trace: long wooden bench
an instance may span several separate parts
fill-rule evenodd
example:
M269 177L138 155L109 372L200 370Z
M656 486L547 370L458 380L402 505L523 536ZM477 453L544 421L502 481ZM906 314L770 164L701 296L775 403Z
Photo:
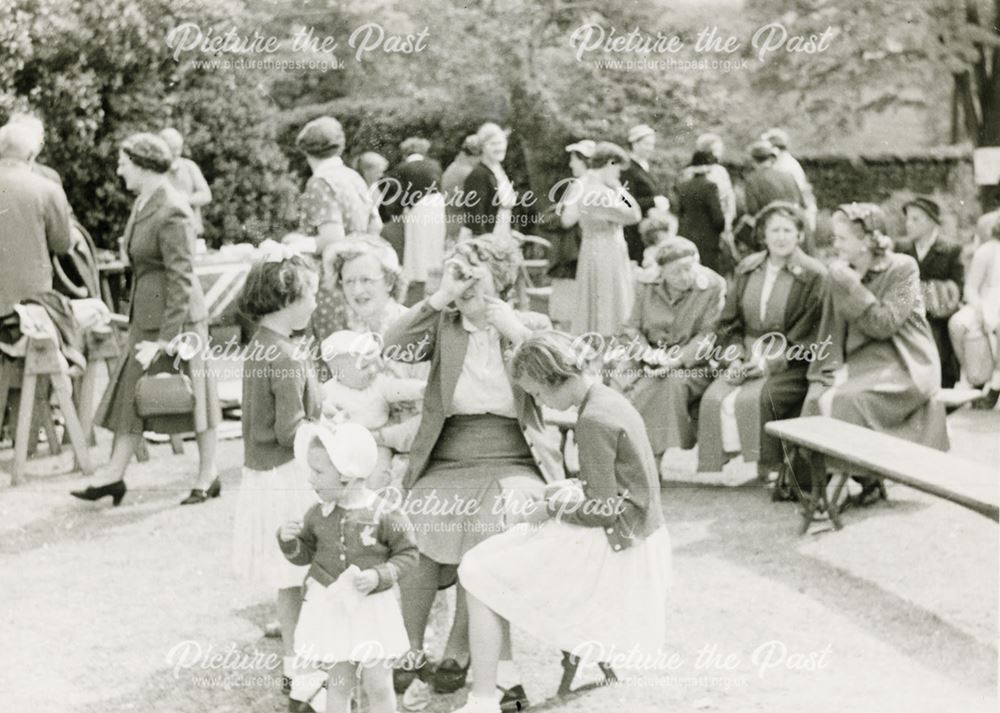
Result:
M896 482L955 503L1000 523L1000 475L998 471L929 447L828 417L812 416L771 422L766 425L766 432L781 439L788 446L799 447L809 452L813 475L811 494L804 494L801 533L806 532L817 514L827 512L835 528L842 527L838 509L839 497L848 477L854 475L866 475ZM828 498L825 474L829 465L833 471L842 470L831 484L834 493Z

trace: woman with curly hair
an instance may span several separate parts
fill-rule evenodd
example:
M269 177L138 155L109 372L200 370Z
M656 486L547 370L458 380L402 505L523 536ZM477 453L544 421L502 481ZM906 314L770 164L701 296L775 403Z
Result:
M829 336L830 344L810 366L808 374L810 385L802 411L802 416L821 414L943 450L949 449L943 404L933 399L941 386L940 361L924 308L917 263L912 257L891 252L892 240L885 233L885 221L880 207L866 202L840 205L833 216L834 246L838 256L829 266L829 290L825 296L818 335L821 340ZM856 504L868 505L885 492L875 478L855 478L864 485L860 494L851 499Z
M446 260L441 285L433 295L417 304L386 331L384 356L405 361L430 361L430 371L419 429L411 449L409 467L403 483L407 508L416 529L420 560L416 568L400 581L404 616L412 648L397 673L397 690L410 686L416 676L430 681L438 692L450 692L464 685L469 662L464 597L459 593L456 620L441 663L431 679L423 650L425 630L436 590L457 583L457 567L467 550L506 528L526 503L540 499L545 483L564 477L557 447L546 436L539 403L511 380L506 370L507 353L538 329L551 326L544 315L517 312L505 301L513 291L521 259L519 246L513 240L494 235L459 242ZM501 684L514 689L517 681L502 677Z

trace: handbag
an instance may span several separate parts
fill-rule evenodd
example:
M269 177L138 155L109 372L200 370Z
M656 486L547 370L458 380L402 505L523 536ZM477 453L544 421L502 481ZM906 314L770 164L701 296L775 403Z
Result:
M942 280L932 279L921 282L926 310L929 317L940 319L948 318L961 308L961 293L957 285L952 280Z
M162 371L154 374L146 373L138 380L135 390L135 406L137 414L142 418L191 414L195 408L195 399L192 381L187 374L169 371Z

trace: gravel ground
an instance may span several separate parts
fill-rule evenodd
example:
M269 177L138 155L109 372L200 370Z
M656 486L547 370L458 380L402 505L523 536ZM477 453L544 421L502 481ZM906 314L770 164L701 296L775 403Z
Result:
M670 711L993 711L997 709L997 524L968 511L901 487L890 487L890 501L866 510L846 513L846 529L798 536L794 506L771 503L765 490L754 484L752 470L738 461L716 477L695 476L692 453L668 453L665 463L664 507L673 542L674 586L669 600L670 626L664 650L676 655L669 669L618 671L626 681L551 708L557 711L619 710L630 713ZM127 498L119 509L75 501L66 491L102 480L68 476L69 455L31 461L31 482L16 488L0 487L0 562L4 641L0 656L0 711L158 711L177 713L284 710L277 642L262 638L262 626L273 617L272 593L241 587L230 572L232 522L242 449L239 440L224 440L220 447L224 496L197 507L178 507L196 467L196 448L189 442L184 456L174 456L167 445L151 445L152 461L132 467ZM963 412L950 417L956 454L997 465L1000 415ZM559 680L559 656L521 632L516 637L516 657L533 700L553 692ZM464 692L433 700L430 713L450 711L462 703ZM439 647L449 604L443 601L435 610L433 642ZM98 458L107 459L108 441L102 438Z

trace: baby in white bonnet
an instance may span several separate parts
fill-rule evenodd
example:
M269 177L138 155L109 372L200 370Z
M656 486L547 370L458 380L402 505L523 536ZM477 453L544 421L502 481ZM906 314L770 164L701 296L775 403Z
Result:
M422 400L426 384L424 380L393 377L383 372L378 340L372 335L343 329L331 335L322 342L321 349L322 356L332 375L331 379L323 384L323 414L325 419L338 423L356 423L365 427L373 433L379 446L378 464L368 484L371 489L379 490L398 478L400 469L405 466L405 458L393 458L394 454L408 453L421 419L417 415L399 424L390 424L390 405L394 403Z

